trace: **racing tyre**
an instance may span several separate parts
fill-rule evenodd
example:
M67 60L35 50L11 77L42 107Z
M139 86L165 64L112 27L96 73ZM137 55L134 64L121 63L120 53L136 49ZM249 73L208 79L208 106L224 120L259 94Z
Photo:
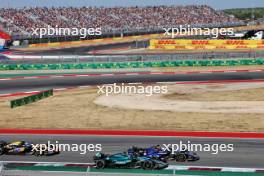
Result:
M42 156L40 152L38 151L36 151L32 154L35 156Z
M96 163L96 168L98 169L102 169L105 168L106 164L104 160L100 160L96 161L95 165Z
M0 155L3 155L4 153L4 148L2 147L0 147Z
M143 169L148 170L152 170L154 167L154 163L151 161L144 161L143 166L142 164Z
M175 160L178 162L185 162L187 159L185 154L178 154L175 156Z

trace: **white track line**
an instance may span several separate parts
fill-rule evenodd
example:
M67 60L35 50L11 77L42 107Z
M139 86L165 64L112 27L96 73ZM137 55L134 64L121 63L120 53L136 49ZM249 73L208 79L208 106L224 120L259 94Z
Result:
M54 76L48 76L51 78L60 78L65 77L67 76L60 75L56 75Z
M201 168L212 169L221 169L221 172L226 172L224 171L229 172L256 172L256 170L264 170L264 168L245 168L229 167L219 167L215 166L217 167L209 166L181 166L173 165L169 165L169 167L165 169L170 170L171 168L171 170L175 169L176 170L188 170L190 168L195 168L199 169L199 168L203 169Z
M168 165L170 166L165 169L168 170L188 170L191 168L204 169L202 168L209 169L218 169L222 170L219 172L255 172L258 170L264 170L264 168L246 168L228 167L222 167L204 166L184 166L172 165ZM65 162L45 162L27 161L1 161L1 163L15 163L20 164L18 163L25 164L35 164L35 166L52 166L56 167L57 166L74 165L94 165L94 163L83 163Z
M67 88L56 88L58 89L53 89L56 91L67 90Z
M131 76L134 75L139 75L139 73L126 73L125 75Z
M73 75L76 77L87 77L92 75Z
M11 78L4 78L0 79L0 81L11 80L13 79Z
M34 93L38 93L42 91L26 91L28 92L23 92L29 94Z
M1 161L1 163L17 163L28 164L32 163L41 164L62 164L66 165L68 164L81 165L85 164L89 165L93 165L95 163L80 163L76 162L78 163L72 162L43 162L29 161Z
M97 75L100 76L113 76L115 74L99 74L101 75Z
M29 77L23 77L23 79L36 79L40 77L37 76L33 76Z

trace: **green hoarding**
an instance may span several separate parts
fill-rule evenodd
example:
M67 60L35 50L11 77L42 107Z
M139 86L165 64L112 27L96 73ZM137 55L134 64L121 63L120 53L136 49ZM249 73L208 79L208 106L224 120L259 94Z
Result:
M247 58L249 59L229 59L223 60L223 59L201 60L184 60L164 61L160 61L130 62L104 62L98 63L100 62L88 63L65 63L43 64L0 64L0 70L47 70L68 69L105 69L110 68L114 69L121 68L130 68L163 67L172 67L191 66L193 67L198 66L229 66L252 65L263 65L264 63L264 59L251 59Z
M10 107L13 108L20 106L21 106L32 103L37 101L48 97L53 95L53 90L48 90L46 91L40 92L40 93L25 97L13 100L10 101Z

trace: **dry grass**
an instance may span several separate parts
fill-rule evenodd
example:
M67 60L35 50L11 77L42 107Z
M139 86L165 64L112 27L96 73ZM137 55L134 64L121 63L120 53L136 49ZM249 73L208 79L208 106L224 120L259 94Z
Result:
M98 96L95 89L81 89L55 93L55 96L40 101L35 103L13 109L9 109L9 102L10 98L4 98L0 99L0 128L51 128L56 129L60 128L75 129L115 129L160 130L195 130L218 131L264 131L264 125L263 114L245 114L207 113L184 113L160 111L132 110L105 107L97 105L93 103L94 99ZM256 96L251 94L251 90L247 90L246 94L250 93L249 97ZM262 97L264 93L258 90ZM226 97L232 93L226 93ZM243 96L240 92L238 96ZM244 99L248 99L245 95ZM222 92L220 96L224 95Z

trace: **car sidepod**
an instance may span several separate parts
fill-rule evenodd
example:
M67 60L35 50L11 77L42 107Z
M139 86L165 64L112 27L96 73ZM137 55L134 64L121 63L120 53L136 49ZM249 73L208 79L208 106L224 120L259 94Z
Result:
M192 152L188 152L186 153L187 157L187 160L190 161L196 161L200 160L200 157L196 154L198 153Z

